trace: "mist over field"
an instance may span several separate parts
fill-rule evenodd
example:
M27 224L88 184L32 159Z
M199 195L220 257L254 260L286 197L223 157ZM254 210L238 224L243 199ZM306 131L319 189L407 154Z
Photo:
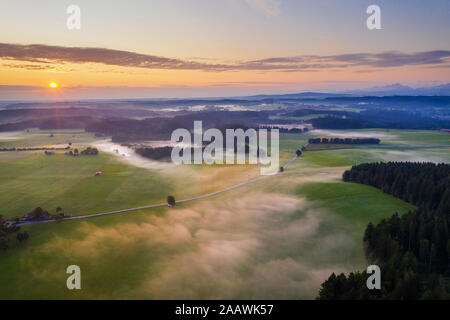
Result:
M126 222L112 226L99 227L86 221L75 230L78 238L56 236L37 250L44 255L58 253L61 259L79 264L83 270L100 269L107 273L111 270L108 264L118 259L126 261L141 261L139 268L131 267L129 271L135 273L136 284L122 283L111 292L103 292L100 297L111 298L121 296L129 298L172 299L182 298L187 299L234 299L238 298L267 299L314 298L316 290L323 279L332 272L348 270L351 266L333 262L337 258L333 250L339 247L351 245L351 239L342 232L332 233L316 241L325 213L311 208L310 204L304 199L271 193L249 192L235 199L226 201L222 198L207 200L187 207L181 206L177 209L169 210L162 216L150 215L138 223ZM57 270L58 266L49 261L45 272L34 276L48 278L53 276L51 270ZM84 283L86 288L95 291L95 283L90 282L89 275ZM24 256L22 263L33 263Z
M32 298L42 294L42 298L184 299L316 299L321 283L332 273L348 272L366 268L361 239L368 221L376 222L397 212L403 213L414 207L368 186L342 182L342 173L356 162L391 160L404 161L409 159L435 161L446 160L446 136L439 133L430 134L419 149L409 142L426 133L412 131L381 139L386 145L306 152L282 173L211 197L177 204L174 208L163 207L87 219L32 225L23 228L31 234L29 242L0 264L0 274L11 275L1 279L5 289L0 289L0 297ZM46 194L50 195L46 209L61 205L70 214L79 215L117 209L117 203L124 208L163 202L170 193L178 200L208 194L259 177L259 166L238 165L222 166L215 165L179 166L140 157L131 148L81 132L59 132L50 137L49 131L21 132L19 144L32 146L71 140L78 141L76 147L81 150L87 145L99 148L100 154L94 157L69 157L62 152L51 157L40 153L19 152L3 154L4 165L13 168L17 159L25 164L19 180L11 180L17 194L29 192L36 198ZM80 265L83 276L83 290L74 294L65 289L66 274L62 271L70 264ZM296 148L313 135L302 133L282 137L283 164L290 159ZM60 185L50 192L37 182L35 172ZM78 184L66 190L67 169ZM365 130L348 130L358 136L369 133ZM7 177L16 172L5 168L0 173ZM16 284L18 278L27 289L24 293ZM74 212L73 203L86 205ZM100 178L92 175L100 169L104 173ZM441 148L428 147L432 140ZM64 198L53 194L60 191Z
M366 132L346 130L330 130L316 129L311 131L311 134L315 135L339 137L344 136L350 138L368 138L389 139L398 137L394 133L374 131L366 131Z
M449 160L448 154L446 154L441 151L437 153L432 151L423 150L413 151L406 150L404 151L388 151L380 153L380 152L377 153L380 158L384 161L399 161L420 162L424 162L443 163Z
M15 140L20 139L21 135L19 132L0 132L0 139L3 140L9 141L10 140Z
M102 151L115 155L119 159L137 167L157 170L162 169L173 168L174 166L171 162L167 162L157 161L142 157L134 152L134 150L128 147L112 142L109 139L96 142L91 144L92 146L97 148Z

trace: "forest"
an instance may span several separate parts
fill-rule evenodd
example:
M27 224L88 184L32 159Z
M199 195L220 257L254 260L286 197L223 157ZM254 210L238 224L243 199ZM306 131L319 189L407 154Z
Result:
M369 264L379 265L382 271L381 290L369 290L366 286L367 275L364 271L351 273L347 276L343 274L338 275L332 274L321 286L318 298L319 300L362 299L449 299L450 256L450 164L394 162L382 163L361 164L352 168L344 173L343 180L347 182L355 182L374 186L388 193L418 206L417 210L409 212L401 216L396 213L389 219L384 219L376 225L369 223L364 233L363 242L366 259Z

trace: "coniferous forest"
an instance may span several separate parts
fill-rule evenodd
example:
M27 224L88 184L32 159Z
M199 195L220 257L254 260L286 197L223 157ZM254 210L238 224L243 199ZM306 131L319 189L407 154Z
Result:
M370 185L380 189L387 193L418 206L417 210L408 212L400 217L396 212L390 219L384 219L376 225L369 223L363 237L365 255L368 263L381 266L381 290L369 290L366 285L367 275L365 271L351 273L347 276L343 274L337 275L333 274L323 283L317 299L325 300L348 299L450 299L450 218L450 164L394 162L382 163L361 164L353 167L344 173L342 180Z

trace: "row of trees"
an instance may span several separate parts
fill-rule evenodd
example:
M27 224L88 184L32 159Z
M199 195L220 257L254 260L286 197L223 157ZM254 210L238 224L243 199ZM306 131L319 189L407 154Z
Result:
M98 155L98 153L99 153L97 148L87 147L86 149L81 151L80 153L76 147L73 151L71 150L67 152L66 151L66 155L74 156L85 155Z
M391 162L389 163L376 163L359 165L344 173L344 180L372 185L412 203L420 206L418 210L409 212L401 216L396 213L389 219L384 219L376 225L369 223L365 231L363 240L366 259L371 264L380 265L382 272L382 283L381 290L368 290L366 286L367 273L363 272L352 273L348 276L332 274L320 289L318 299L450 299L449 289L450 265L450 219L449 215L450 165L446 164Z
M320 137L316 138L310 138L308 142L312 144L378 144L381 142L380 139L374 138L349 138L329 137Z

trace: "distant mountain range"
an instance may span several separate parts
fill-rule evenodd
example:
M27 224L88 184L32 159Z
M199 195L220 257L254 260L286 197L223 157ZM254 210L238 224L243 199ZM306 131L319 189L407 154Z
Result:
M333 93L307 92L287 94L259 95L240 97L235 97L237 98L254 100L275 99L320 99L336 97L369 96L450 96L450 83L444 84L442 85L414 88L397 83L389 85L372 87L364 89L344 91Z
M349 94L343 93L331 93L309 92L301 92L303 93L281 94L266 94L250 96L241 97L239 98L260 99L276 98L291 99L318 99L331 97L348 96L349 96Z
M445 84L436 86L413 88L398 83L390 85L373 87L371 88L342 92L351 95L365 96L370 95L380 96L401 95L410 95L414 96L421 95L443 95L450 96L450 83Z

